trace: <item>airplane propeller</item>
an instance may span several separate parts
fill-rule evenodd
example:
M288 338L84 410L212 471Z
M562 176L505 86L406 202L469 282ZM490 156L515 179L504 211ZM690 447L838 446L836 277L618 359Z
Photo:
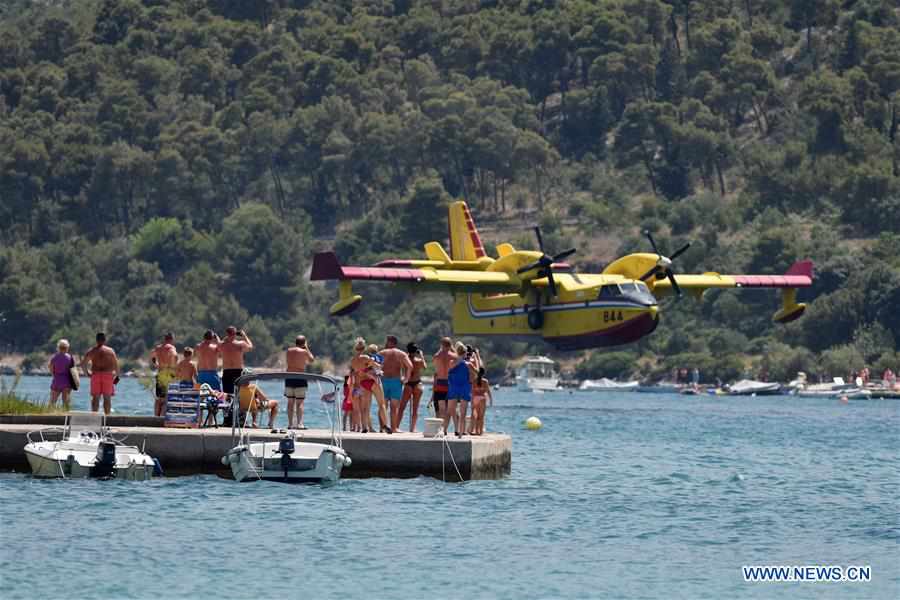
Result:
M552 296L557 296L558 291L555 282L551 265L564 260L576 252L576 248L566 250L553 256L548 255L545 251L542 237L540 227L536 226L534 230L536 234L540 251L542 255L538 260L533 262L518 269L517 273L521 274L534 269L539 269L536 278L547 277L549 286Z
M645 230L645 234L658 257L657 263L640 278L643 281L647 281L650 277L655 276L658 278L667 277L671 283L674 291L678 297L682 297L682 292L676 281L672 268L672 264L674 260L688 249L691 244L687 243L669 257L663 256L659 251L649 230Z

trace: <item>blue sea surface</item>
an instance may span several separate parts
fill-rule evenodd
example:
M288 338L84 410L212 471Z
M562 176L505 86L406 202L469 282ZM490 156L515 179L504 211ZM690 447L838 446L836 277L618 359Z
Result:
M729 397L580 392L533 395L505 389L495 393L496 403L488 418L489 429L513 435L512 474L503 480L448 483L429 478L345 480L330 488L261 482L239 484L212 476L164 478L148 482L32 479L22 474L0 474L0 595L4 598L256 598L260 597L483 598L605 597L646 598L900 598L900 401L809 399L789 397ZM872 580L865 583L746 583L741 565L871 565ZM150 413L153 399L135 380L125 380L113 405L119 413ZM307 409L310 426L328 424L314 388ZM45 396L50 379L28 377L18 391ZM542 431L524 431L521 422L535 414L545 423ZM74 407L85 408L86 396L79 392ZM265 387L277 399L278 385Z

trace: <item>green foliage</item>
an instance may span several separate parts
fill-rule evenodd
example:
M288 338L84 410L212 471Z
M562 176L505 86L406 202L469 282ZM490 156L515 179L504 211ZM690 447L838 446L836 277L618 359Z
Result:
M20 380L21 374L17 373L12 383L7 383L6 377L0 376L0 415L37 414L44 414L53 412L49 406L49 400L35 402L27 400L16 395L16 389Z
M636 371L636 364L637 356L634 352L622 351L615 351L611 352L595 352L575 366L575 376L579 379L591 379L606 378L622 380L629 379Z
M769 323L778 302L769 294L709 292L703 301L666 306L658 333L625 352L659 364L662 354L703 364L704 376L736 374L745 353L759 353L768 371L785 375L816 354L852 346L867 361L881 361L900 338L900 245L895 238L900 230L900 20L891 2L749 2L736 7L709 2L642 0L515 2L162 1L16 2L0 5L0 106L0 350L28 353L66 336L81 350L100 327L109 330L122 356L141 357L164 329L193 342L207 326L245 325L258 346L252 359L262 363L301 330L323 354L343 361L348 339L392 329L423 343L449 331L446 296L413 297L403 290L366 288L364 306L349 320L325 319L335 291L304 278L313 251L334 247L344 260L368 261L420 251L423 243L446 238L443 206L463 197L481 224L488 247L499 240L534 247L528 226L541 221L550 249L578 246L580 266L607 263L611 248L647 251L637 229L651 229L663 249L693 241L676 269L781 273L798 257L815 259L819 278L801 300L814 299L803 319L784 328ZM484 347L500 362L536 347L492 339Z

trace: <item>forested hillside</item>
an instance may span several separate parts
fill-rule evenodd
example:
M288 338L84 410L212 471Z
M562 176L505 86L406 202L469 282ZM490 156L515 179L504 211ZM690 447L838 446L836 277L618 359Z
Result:
M679 271L782 273L797 257L816 260L818 278L800 300L813 299L805 317L786 327L769 321L779 302L775 293L725 292L665 303L661 326L652 336L620 352L586 352L578 374L595 375L699 365L706 376L737 377L749 364L785 379L798 369L837 376L864 365L900 367L900 12L894 0L256 0L12 1L0 5L0 352L49 352L56 337L69 337L79 352L101 327L124 356L140 357L163 331L173 330L180 341L195 342L205 328L244 325L258 346L250 362L261 363L301 332L310 337L313 349L342 362L356 334L379 340L388 330L431 346L435 337L449 332L449 297L401 295L386 286L360 286L366 301L353 316L334 321L326 315L336 291L306 281L312 252L335 247L343 260L357 262L420 253L423 242L446 237L446 202L467 199L487 241L535 247L530 225L540 222L551 250L575 244L579 269L599 268L620 254L649 247L639 232L649 228L663 250L694 242L676 264ZM483 343L496 361L547 347L491 340Z

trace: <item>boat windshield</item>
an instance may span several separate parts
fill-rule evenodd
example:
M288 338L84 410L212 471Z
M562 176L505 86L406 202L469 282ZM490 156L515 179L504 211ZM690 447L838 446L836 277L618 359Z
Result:
M552 378L556 376L553 364L547 363L529 363L527 366L527 373L529 378Z

